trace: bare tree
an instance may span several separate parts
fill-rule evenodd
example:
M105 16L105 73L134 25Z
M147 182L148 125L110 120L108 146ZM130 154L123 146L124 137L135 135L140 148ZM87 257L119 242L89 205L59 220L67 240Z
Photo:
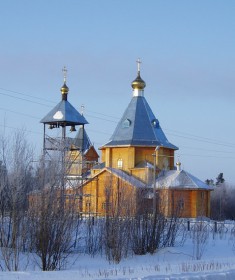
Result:
M201 219L197 222L196 222L192 230L193 251L193 255L195 259L200 260L205 250L206 246L208 242L209 234L209 229L206 222L205 222Z
M41 270L51 270L60 269L65 266L67 257L71 254L74 242L73 238L75 234L75 229L77 225L77 220L76 203L75 197L67 197L64 182L60 183L65 179L65 175L61 170L60 164L55 160L51 160L47 167L45 163L41 164L37 173L44 175L37 179L39 192L35 192L30 195L30 205L29 212L31 231L32 247L33 249L39 257ZM44 168L44 170L40 170L40 168Z
M102 254L103 250L105 227L105 219L100 217L98 218L93 216L89 216L83 223L85 224L84 232L85 240L85 244L86 248L85 252L92 256L93 257L98 253Z
M1 211L0 222L0 229L1 251L4 262L4 267L9 270L18 270L20 265L20 260L19 256L20 252L25 250L27 245L27 217L26 213L27 207L27 192L30 190L32 182L32 172L33 150L26 140L24 131L20 131L15 133L11 139L4 136L1 137L0 146L1 167L0 178L0 194L1 198L0 207Z
M134 200L135 198L132 188L127 184L117 178L117 177L111 175L108 176L106 181L105 196L105 205L104 203L106 213L105 216L105 222L104 241L105 253L109 261L119 263L121 259L127 257L129 251L131 238L130 225L131 216L135 208Z
M133 220L133 227L132 231L133 241L133 250L135 254L142 254L151 253L151 254L155 253L157 249L168 246L174 246L176 237L179 229L179 222L180 212L181 212L179 207L174 207L171 217L166 218L164 215L165 209L165 202L162 196L160 200L159 192L157 194L156 201L157 207L156 211L149 212L149 208L146 204L145 199L139 201L139 205L143 212L136 215Z

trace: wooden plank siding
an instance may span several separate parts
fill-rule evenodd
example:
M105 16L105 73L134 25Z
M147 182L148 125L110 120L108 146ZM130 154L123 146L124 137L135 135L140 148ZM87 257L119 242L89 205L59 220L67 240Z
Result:
M133 215L136 211L136 192L135 188L126 182L125 182L118 177L106 171L105 171L94 178L83 186L83 200L82 211L83 213L101 216L105 216L107 214L118 215L122 216L127 215Z
M210 200L209 195L210 197L210 192L205 190L188 190L168 189L164 189L159 191L160 195L160 204L161 211L166 215L164 216L170 217L176 215L180 217L189 218L195 218L201 216L210 216L209 206Z

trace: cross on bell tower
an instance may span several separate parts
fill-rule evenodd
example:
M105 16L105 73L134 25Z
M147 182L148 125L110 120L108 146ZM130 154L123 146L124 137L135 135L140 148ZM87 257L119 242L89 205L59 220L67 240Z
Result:
M65 65L62 70L64 77L64 83L66 83L67 73L68 70L67 69Z
M82 126L84 130L84 125L88 123L84 116L79 113L70 103L67 99L69 89L66 84L67 76L67 69L65 66L62 70L64 78L64 83L60 90L62 95L62 100L40 121L44 124L43 149L43 153L45 161L47 158L52 159L52 153L55 152L60 155L60 160L62 168L64 172L64 179L68 175L66 167L66 154L71 148L74 142L73 138L67 136L67 134L76 131L76 126ZM77 149L73 145L73 150ZM69 132L67 131L70 127ZM83 153L82 149L80 152ZM64 185L64 182L61 184Z

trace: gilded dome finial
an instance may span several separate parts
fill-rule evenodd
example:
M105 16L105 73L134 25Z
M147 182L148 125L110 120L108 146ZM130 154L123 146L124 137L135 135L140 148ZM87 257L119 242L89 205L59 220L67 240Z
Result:
M67 75L67 71L68 71L66 67L65 65L62 70L64 78L64 83L62 87L61 86L62 100L67 100L67 96L69 89L66 84Z
M140 75L140 64L142 63L139 57L136 62L137 62L137 77L132 83L132 88L135 90L142 90L144 89L146 85L144 81L144 79L143 81Z
M179 172L181 170L181 166L180 157L178 154L178 159L176 163L176 168Z
M181 162L179 161L177 161L176 164L177 171L181 171Z

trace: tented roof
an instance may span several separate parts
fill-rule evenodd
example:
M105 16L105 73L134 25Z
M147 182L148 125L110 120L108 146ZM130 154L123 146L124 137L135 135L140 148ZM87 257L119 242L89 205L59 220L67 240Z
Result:
M169 142L166 137L160 126L159 122L154 115L144 96L133 96L129 104L117 126L110 140L104 147L111 146L124 146L128 145L135 146L153 146L151 147L161 146L173 149L175 150L179 148Z
M77 134L74 139L74 145L80 148L82 148L82 142L83 144L83 150L85 151L89 149L92 145L92 144L85 129L82 127L80 127L78 132L77 133Z
M88 124L87 120L66 100L61 100L43 119L39 122L46 124L61 123L66 123L69 125L81 125Z

